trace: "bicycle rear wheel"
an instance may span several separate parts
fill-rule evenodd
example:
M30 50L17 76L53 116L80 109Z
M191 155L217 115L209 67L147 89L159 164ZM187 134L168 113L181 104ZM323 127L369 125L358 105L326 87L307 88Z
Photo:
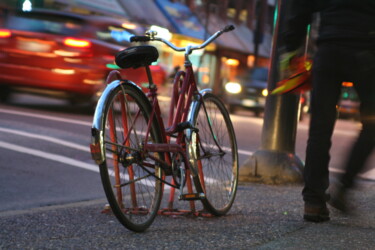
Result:
M159 178L162 178L162 172L155 159L156 158L162 159L163 155L159 153L147 153L142 150L145 139L151 108L150 103L144 94L135 85L125 82L116 87L108 94L104 97L101 118L103 138L101 147L104 151L105 160L100 166L100 172L103 186L109 203L113 212L119 221L126 227L131 230L139 232L146 230L151 224L157 214L160 205L162 194L162 184ZM152 122L149 141L160 143L161 139L157 122L155 118Z
M238 158L236 138L232 124L228 113L223 103L214 95L210 93L206 93L194 106L191 117L193 126L200 131L197 133L192 131L191 142L190 156L194 162L193 167L195 171L194 183L198 192L202 192L206 195L202 202L206 210L215 215L223 215L227 213L233 204L236 194L238 182Z

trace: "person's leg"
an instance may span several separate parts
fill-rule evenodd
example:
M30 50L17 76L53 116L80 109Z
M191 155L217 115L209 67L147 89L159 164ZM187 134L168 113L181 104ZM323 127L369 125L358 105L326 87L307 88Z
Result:
M325 205L326 199L325 193L329 183L329 175L328 166L330 158L329 152L331 145L331 139L337 114L336 106L339 98L341 89L340 66L341 51L333 46L325 45L320 47L313 64L313 87L311 99L311 115L309 135L306 152L306 157L304 173L304 177L305 185L302 193L305 203L317 205Z
M372 152L374 148L375 132L374 128L375 124L373 120L373 122L362 122L363 127L358 138L354 144L345 168L346 171L341 180L341 182L345 188L352 188L354 180L357 174L362 170L365 165L367 159ZM372 116L375 117L375 112L373 112Z
M361 103L360 110L362 129L359 136L354 144L345 168L346 172L341 180L344 187L348 188L352 187L355 176L362 170L365 165L367 159L374 148L375 140L375 51L370 52L368 51L361 51L356 58L357 64L361 66L358 69L358 75L355 80L354 85Z
M345 174L340 178L340 182L336 183L331 189L331 200L329 203L334 207L345 212L349 212L347 204L346 190L352 187L356 176L364 167L367 159L374 149L375 143L375 63L375 50L373 53L366 51L359 51L355 53L357 56L352 60L357 67L353 78L354 85L361 102L360 111L362 129L352 148L345 166Z

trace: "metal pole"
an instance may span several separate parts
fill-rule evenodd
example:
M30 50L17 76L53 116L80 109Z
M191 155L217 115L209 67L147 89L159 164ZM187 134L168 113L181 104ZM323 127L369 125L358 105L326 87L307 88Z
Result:
M287 94L283 95L270 95L267 97L264 117L264 121L262 133L261 146L244 164L240 169L240 181L245 182L251 182L255 181L270 184L295 183L302 182L302 175L303 163L295 154L296 128L297 130L298 116L299 96L292 94ZM275 88L276 84L279 80L279 59L283 45L280 38L281 31L286 27L285 18L288 14L291 0L278 0L277 5L277 16L272 44L271 65L268 80L268 89L271 90Z

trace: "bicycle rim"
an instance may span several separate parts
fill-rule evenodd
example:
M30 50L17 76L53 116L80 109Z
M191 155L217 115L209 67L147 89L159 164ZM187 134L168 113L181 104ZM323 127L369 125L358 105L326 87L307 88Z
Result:
M223 215L227 213L233 204L236 194L238 182L238 157L236 140L234 130L228 113L223 103L214 95L207 93L202 99L204 103L197 105L193 115L194 118L193 123L195 127L199 129L198 135L193 133L191 140L194 153L190 156L194 158L194 166L196 174L194 181L197 191L205 193L205 197L202 201L205 208L214 215Z
M142 143L144 142L151 108L150 103L143 93L134 86L127 84L123 84L115 88L109 96L106 105L103 123L103 131L105 155L105 162L99 166L103 185L108 200L112 210L119 221L126 227L131 230L139 232L146 230L151 224L157 214L159 208L162 195L162 187L161 182L156 177L161 178L162 172L155 161L142 152ZM161 142L157 123L155 118L151 128L149 141L157 142ZM164 157L160 154L152 154L153 157L159 158Z

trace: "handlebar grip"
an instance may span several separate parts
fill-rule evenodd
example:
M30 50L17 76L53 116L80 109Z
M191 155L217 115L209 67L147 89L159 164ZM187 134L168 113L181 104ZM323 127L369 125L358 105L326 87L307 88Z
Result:
M130 42L145 42L150 41L150 37L146 36L131 36L130 38Z
M233 25L227 25L223 30L223 32L227 32L231 31L235 29L235 26Z

